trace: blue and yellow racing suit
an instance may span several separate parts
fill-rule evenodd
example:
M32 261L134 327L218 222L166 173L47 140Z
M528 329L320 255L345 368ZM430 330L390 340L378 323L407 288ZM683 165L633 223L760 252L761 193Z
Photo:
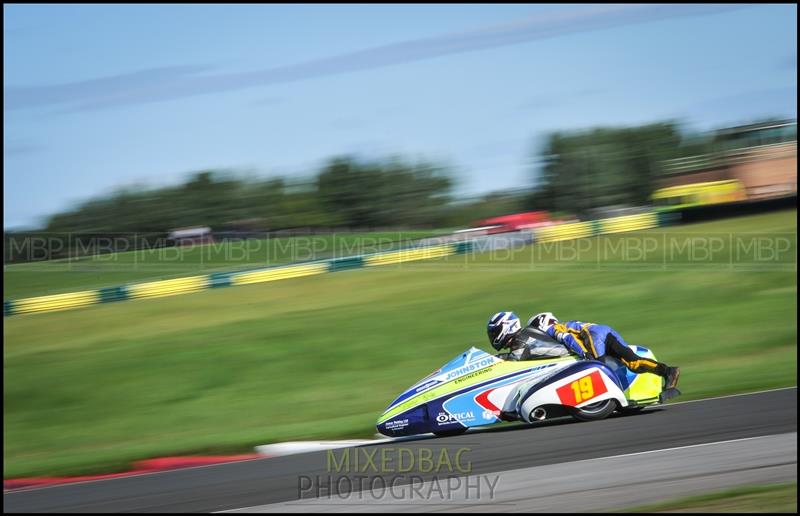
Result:
M605 355L609 355L619 359L632 371L636 373L649 372L666 377L668 365L638 356L625 342L621 336L611 327L604 325L574 321L570 321L565 324L556 324L548 327L547 334L568 347L570 351L583 358L599 359Z

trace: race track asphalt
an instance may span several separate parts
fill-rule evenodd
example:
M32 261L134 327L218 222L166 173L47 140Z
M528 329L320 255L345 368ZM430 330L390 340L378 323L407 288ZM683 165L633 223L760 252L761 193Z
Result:
M469 462L469 475L477 475L669 448L762 436L797 432L797 387L767 392L682 403L677 402L632 415L613 416L603 421L579 423L567 418L527 425L509 425L472 432L457 437L413 440L372 445L359 450L374 450L379 457L383 448L418 450L423 447L436 457L446 448L451 459L461 450L463 459ZM301 478L330 478L329 452L309 453L100 481L25 490L4 493L4 511L9 512L122 512L127 511L208 512L258 506L296 500L300 497ZM367 463L365 470L354 471L352 462L346 476L392 477ZM426 470L405 474L415 474L427 480L449 471ZM342 461L342 450L336 450L336 460Z

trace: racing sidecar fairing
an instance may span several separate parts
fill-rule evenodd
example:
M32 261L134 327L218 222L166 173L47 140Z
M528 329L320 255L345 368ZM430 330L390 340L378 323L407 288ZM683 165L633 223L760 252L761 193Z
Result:
M581 360L574 356L544 357L522 361L506 360L472 347L403 392L390 404L378 420L376 427L381 434L394 437L427 433L450 435L461 433L472 427L483 426L510 420L530 422L560 415L571 415L581 420L601 419L617 409L637 408L661 402L662 378L649 373L635 374L615 359L595 360ZM649 349L638 346L630 346L639 356L656 359ZM542 333L542 342L548 338Z

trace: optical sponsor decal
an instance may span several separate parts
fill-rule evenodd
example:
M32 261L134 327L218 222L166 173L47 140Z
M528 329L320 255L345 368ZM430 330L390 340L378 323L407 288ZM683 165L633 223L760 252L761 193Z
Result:
M593 372L575 380L557 389L556 391L562 404L568 406L576 406L603 394L607 392L606 386L598 371Z
M440 412L436 418L436 422L440 425L456 422L465 422L472 421L476 419L472 411L466 411L468 412L450 413Z

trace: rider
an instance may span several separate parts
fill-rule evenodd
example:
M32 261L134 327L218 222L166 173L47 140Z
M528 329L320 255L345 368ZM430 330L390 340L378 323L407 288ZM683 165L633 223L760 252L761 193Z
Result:
M555 316L549 312L540 313L530 319L524 329L521 325L518 316L512 312L498 312L489 319L487 333L491 344L498 351L508 346L510 352L500 357L512 360L526 360L532 357L528 344L535 335L530 333L531 328L546 333L581 358L591 358L598 359L607 354L620 359L626 367L636 373L650 372L666 378L666 389L676 387L681 369L638 356L627 346L621 336L609 326L571 321L565 324L560 324Z
M523 328L517 315L512 312L498 312L489 319L487 331L490 342L495 349L499 351L504 348L509 347L509 353L497 355L506 360L526 360L537 357L548 356L561 356L569 353L565 347L555 344L551 346L536 339L537 335L533 332L530 324Z
M654 360L640 357L626 344L621 335L609 326L591 323L585 323L578 321L570 321L565 324L560 324L557 318L550 312L543 312L536 315L529 320L527 326L535 328L547 334L569 348L572 352L581 357L598 359L607 354L620 359L627 368L636 373L652 373L666 378L666 389L674 388L677 384L680 373L679 367L672 367Z

